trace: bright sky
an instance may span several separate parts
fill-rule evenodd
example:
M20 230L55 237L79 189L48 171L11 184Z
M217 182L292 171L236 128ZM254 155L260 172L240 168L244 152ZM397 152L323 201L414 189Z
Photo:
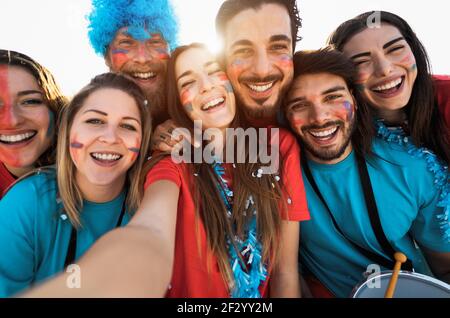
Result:
M71 95L87 83L95 75L107 71L103 59L95 54L88 41L87 34L87 22L84 17L90 10L90 0L0 0L0 11L2 15L0 22L0 48L16 50L29 55L51 70L55 76L64 93ZM450 10L450 1L432 0L425 1L393 0L298 0L300 12L303 22L303 27L300 32L303 40L297 45L297 49L315 49L323 46L329 34L342 22L363 12L371 10L385 10L398 14L408 21L426 47L432 63L434 74L450 74L450 66L449 55L450 47L447 33L449 29L448 14ZM223 0L172 0L180 18L181 30L180 39L182 44L193 42L204 42L214 49L218 47L215 37L214 18Z

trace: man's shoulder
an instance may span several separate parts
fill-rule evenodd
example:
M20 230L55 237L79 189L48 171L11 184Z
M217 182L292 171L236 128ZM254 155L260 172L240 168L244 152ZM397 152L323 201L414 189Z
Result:
M390 142L377 137L373 141L372 147L374 155L371 159L381 165L388 166L393 169L398 168L411 173L417 176L433 176L430 165L434 165L436 167L440 167L446 171L446 168L442 161L430 151L424 148L418 148L410 143L401 144L394 142Z

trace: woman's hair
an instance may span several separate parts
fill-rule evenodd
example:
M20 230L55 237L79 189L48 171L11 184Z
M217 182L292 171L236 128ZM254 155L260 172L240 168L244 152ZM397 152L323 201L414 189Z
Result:
M36 80L43 93L44 102L51 112L53 117L49 119L54 121L55 133L57 130L57 119L63 107L67 104L67 100L56 83L52 74L44 67L26 55L18 52L7 50L0 50L0 65L4 65L20 67L32 75ZM56 155L56 136L52 143L48 148L38 159L34 165L38 167L54 164Z
M260 179L251 175L261 167L261 163L248 163L250 156L247 143L245 149L245 163L235 163L233 171L233 209L231 218L227 218L227 210L217 187L217 178L212 165L204 162L187 164L187 173L186 177L192 184L192 193L195 203L197 216L204 225L209 248L217 258L220 270L231 290L234 285L234 279L228 256L227 237L237 236L244 238L246 229L253 215L246 207L247 199L252 196L256 206L257 214L257 233L263 248L263 262L270 262L276 261L281 222L279 211L281 207L285 213L287 206L279 203L281 198L286 198L274 175L265 174ZM181 53L193 48L206 48L202 44L194 43L190 45L178 47L173 53L168 63L167 82L167 97L169 114L178 126L192 131L194 124L192 120L188 117L181 104L175 74L175 64ZM237 113L229 128L245 127L248 125L239 119L244 117L239 114L239 107L237 107ZM144 171L149 171L165 154L161 154L153 157ZM198 233L198 221L196 227Z
M328 73L342 78L355 99L358 108L355 112L355 124L351 139L353 148L357 152L362 155L371 154L371 150L372 140L375 134L374 127L370 110L368 106L361 96L358 90L355 86L355 81L357 78L357 71L355 65L341 52L330 47L326 47L318 50L296 52L293 57L294 71L294 82L298 76L313 74Z
M75 116L83 106L87 98L96 91L107 88L120 90L126 93L134 99L139 110L141 119L142 135L142 139L139 154L134 164L128 171L125 185L128 189L126 201L127 207L129 212L136 210L142 198L143 191L139 183L143 165L147 158L148 154L148 150L151 134L151 119L145 96L138 86L132 81L121 75L112 73L106 73L97 76L92 79L90 83L74 96L72 100L62 113L60 121L60 129L58 137L57 160L57 179L59 195L65 210L73 225L77 227L81 226L79 214L82 209L83 199L82 194L76 182L76 168L70 155L70 133Z
M410 133L415 143L419 146L425 146L433 151L439 156L448 162L450 161L450 145L447 129L438 108L437 102L434 95L434 89L431 74L431 68L426 50L414 32L405 20L398 16L392 13L384 11L371 11L362 14L341 24L331 35L328 42L341 51L347 42L356 34L368 28L368 21L375 14L379 15L381 22L389 24L397 28L410 46L415 58L418 72L409 101L405 108L408 118Z

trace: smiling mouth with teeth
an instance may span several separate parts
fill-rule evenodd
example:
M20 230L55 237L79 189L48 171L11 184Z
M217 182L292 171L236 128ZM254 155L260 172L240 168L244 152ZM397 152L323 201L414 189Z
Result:
M323 131L318 131L308 130L308 132L313 138L321 140L327 140L331 139L337 134L339 127L340 126L335 126L331 128Z
M213 109L223 104L225 100L223 97L219 97L212 100L203 105L201 108L202 111L207 111L211 109Z
M11 135L0 134L0 143L11 145L20 143L25 142L33 138L37 133L36 131L32 131L25 133L21 134Z
M275 82L273 82L266 84L262 85L252 84L247 84L248 87L253 91L259 93L265 92L272 88Z
M135 72L131 73L131 76L136 79L142 80L146 80L151 79L156 77L156 73L152 72Z
M95 160L101 161L104 162L114 162L120 160L122 157L123 156L118 154L104 153L100 153L94 152L96 153L90 153L91 157Z
M388 94L396 91L399 90L402 85L404 81L404 76L401 77L388 83L387 83L373 87L371 89L373 92L381 94Z

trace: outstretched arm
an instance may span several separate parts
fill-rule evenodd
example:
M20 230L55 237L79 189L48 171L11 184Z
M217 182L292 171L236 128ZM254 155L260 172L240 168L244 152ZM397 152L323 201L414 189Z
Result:
M285 297L294 298L301 297L298 269L299 228L299 222L295 221L289 221L283 220L281 228L281 236L279 252L279 258L275 265L271 278L270 287L270 298L280 298Z
M80 260L77 265L80 269L81 288L70 288L68 282L71 278L71 273L64 273L49 281L29 291L21 296L28 297L163 297L171 278L174 256L176 218L179 192L179 188L172 182L163 180L151 184L145 192L144 198L138 211L126 227L113 230L100 238Z

